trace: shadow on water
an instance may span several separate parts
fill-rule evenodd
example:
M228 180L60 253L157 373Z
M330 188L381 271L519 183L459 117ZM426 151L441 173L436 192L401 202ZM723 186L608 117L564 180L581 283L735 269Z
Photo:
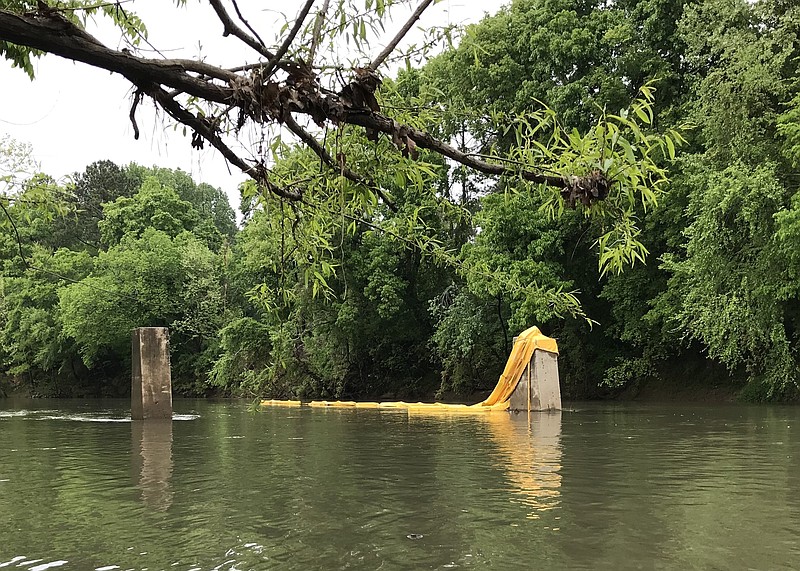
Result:
M167 511L172 504L173 494L170 483L173 470L173 458L172 454L173 436L173 424L171 420L148 420L146 421L132 421L131 426L131 447L132 473L140 491L142 500L146 506L158 511Z

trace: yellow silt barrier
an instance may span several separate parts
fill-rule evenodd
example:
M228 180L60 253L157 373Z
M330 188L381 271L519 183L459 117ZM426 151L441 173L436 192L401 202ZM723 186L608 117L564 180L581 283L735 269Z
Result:
M557 341L542 334L538 327L531 327L520 334L513 348L499 381L487 399L474 405L439 403L409 403L401 401L379 402L331 401L314 401L304 402L297 400L261 400L261 406L305 406L317 408L342 408L397 409L418 412L429 412L468 413L498 411L506 411L509 407L509 399L516 388L523 372L528 365L536 349L558 354Z

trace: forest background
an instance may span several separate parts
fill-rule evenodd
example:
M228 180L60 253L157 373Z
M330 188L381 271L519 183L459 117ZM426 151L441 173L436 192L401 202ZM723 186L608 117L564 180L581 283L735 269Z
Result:
M464 32L458 44L415 70L411 65L385 84L381 107L403 104L436 127L439 138L487 148L512 148L513 134L496 129L496 118L542 113L544 101L568 134L590 131L599 113L616 113L655 91L655 101L635 108L649 131L664 133L681 128L685 144L662 157L671 183L656 205L642 203L634 214L637 249L622 272L608 271L607 250L596 247L608 234L604 219L553 206L552 198L533 187L477 175L424 151L416 170L372 173L392 193L392 209L382 202L368 206L369 219L357 218L327 202L313 215L291 203L261 200L252 183L241 186L241 229L223 193L179 171L97 161L65 184L33 171L32 149L4 137L0 151L4 189L0 203L7 215L0 227L0 391L46 396L124 395L129 390L130 330L137 326L168 326L171 330L174 387L179 394L325 398L468 398L495 385L515 334L534 323L559 341L562 391L570 400L631 394L652 383L678 392L687 386L714 389L749 400L797 399L800 304L800 80L800 10L792 0L617 0L518 0ZM277 144L275 171L321 178L319 159L306 148ZM339 142L351 161L369 171L372 149L362 136L341 129ZM492 117L469 113L491 102Z

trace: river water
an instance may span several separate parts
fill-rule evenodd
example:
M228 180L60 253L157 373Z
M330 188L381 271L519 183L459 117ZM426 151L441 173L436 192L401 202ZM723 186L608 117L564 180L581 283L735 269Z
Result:
M251 569L796 569L800 567L800 409L787 407L611 405L582 403L569 412L547 415L434 416L397 411L274 408L251 414L243 402L176 401L174 422L129 422L125 401L0 401L0 569L233 571Z

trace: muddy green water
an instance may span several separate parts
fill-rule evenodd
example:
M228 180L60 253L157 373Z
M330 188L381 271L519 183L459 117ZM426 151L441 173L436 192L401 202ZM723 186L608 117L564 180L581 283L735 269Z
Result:
M560 415L459 417L415 415L400 411L272 409L252 415L241 402L178 401L173 423L130 423L124 402L0 401L0 569L231 571L253 569L800 569L800 408L723 407L582 404Z

